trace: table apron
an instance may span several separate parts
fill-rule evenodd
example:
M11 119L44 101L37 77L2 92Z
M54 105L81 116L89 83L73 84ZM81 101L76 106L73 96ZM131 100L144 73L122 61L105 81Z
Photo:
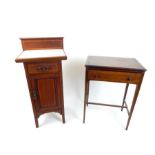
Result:
M89 80L102 81L117 82L126 83L137 84L141 83L143 76L143 74L141 73L126 72L112 71L95 70L94 70L88 70L87 75L87 79Z

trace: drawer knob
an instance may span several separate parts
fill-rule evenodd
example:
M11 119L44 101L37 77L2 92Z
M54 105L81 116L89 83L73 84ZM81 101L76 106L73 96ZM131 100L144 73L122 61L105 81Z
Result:
M48 66L38 66L36 69L39 71L46 71L50 69L50 67Z
M131 81L132 79L132 77L130 76L128 76L127 81Z

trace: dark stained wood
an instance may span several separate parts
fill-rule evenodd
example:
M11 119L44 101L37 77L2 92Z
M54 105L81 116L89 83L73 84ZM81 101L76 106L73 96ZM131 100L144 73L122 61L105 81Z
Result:
M60 69L59 67L60 70L59 75L59 79L57 80L59 80L58 84L58 88L60 88L60 91L58 91L58 96L62 96L59 98L60 105L61 103L61 108L60 112L62 116L63 123L65 123L65 116L64 103L64 97L63 93L64 95L63 90L63 81L62 68L62 62L60 62Z
M129 112L129 115L126 127L126 131L128 129L129 125L132 115L134 109L138 96L140 89L141 86L142 80L141 83L140 83L136 85L136 89L134 95L134 97L132 103L131 108Z
M59 37L55 38L21 38L21 39L23 50L30 50L45 49L63 49L63 37Z
M124 95L123 99L122 106L123 107L126 102L126 98L129 86L129 83L127 83L125 89ZM123 108L121 108L121 112L123 109Z
M30 63L27 65L29 74L33 74L44 73L57 73L59 71L58 66L59 65L55 62L56 63Z
M32 58L26 60L28 61L23 61L29 90L34 116L36 127L39 127L38 119L40 115L50 112L57 112L61 114L63 123L65 123L64 101L63 98L63 87L62 70L62 66L61 62L64 58L61 59L56 57L52 58L51 57L42 60L41 58L31 59ZM23 48L23 50L40 49L59 48L63 48L63 38L23 38L25 39L21 39ZM16 58L16 62L20 62L17 59Z
M94 105L107 106L113 107L124 108L128 108L125 106L117 105L111 104L99 103L88 102L88 104Z
M88 74L88 78L91 80L104 81L115 82L130 83L134 84L139 83L139 82L142 77L142 76L143 75L129 72L124 72L114 71L116 72L112 71L97 70L93 69L95 70L91 69L93 70L89 70Z
M40 50L57 49L64 49L63 46L63 37L54 38L50 38L51 37L47 38L21 38L21 40L23 51L28 50ZM54 57L48 57L32 58L16 58L15 61L18 62L46 62L66 60L67 58L66 54L65 53L64 51L65 56L64 54L64 56Z
M86 109L86 105L90 104L101 105L107 106L120 107L121 109L126 108L129 115L126 127L126 129L127 131L132 115L136 102L140 89L144 75L144 74L146 70L136 59L132 58L118 58L112 57L92 56L88 56L86 63L85 87L84 107L83 120L84 123L85 121ZM88 102L89 86L89 82L90 80L101 81L115 82L119 82L126 83L125 93L124 94L122 106L116 105L111 105L99 103L96 103ZM129 112L128 106L125 101L129 84L135 84L136 86L135 94L133 100L130 111ZM124 105L125 103L125 107Z
M32 80L31 79L32 84L32 88L33 90L31 91L36 91L36 97L33 98L39 100L37 101L39 105L40 108L46 108L52 106L58 106L58 103L56 98L57 96L57 94L56 94L58 90L56 84L58 82L56 78L48 77L47 75L47 78L39 78L39 76L37 80L36 78Z
M94 67L98 68L102 69L101 68L105 70L106 69L113 69L117 70L115 69L122 70L131 70L132 72L137 71L146 71L146 69L134 58L126 58L112 57L96 56L88 56L86 63L86 67Z
M31 92L32 88L31 90L31 86L29 78L28 70L25 62L24 64L23 62L24 66L25 72L27 80L27 82L29 90L29 94L31 99L32 107L34 115L34 117L36 128L40 127L39 126L38 120L39 114L37 112L37 107L35 106L33 98Z
M89 90L89 85L88 74L88 70L84 71L86 72L85 81L85 89L84 102L84 110L83 114L84 112L83 117L83 123L85 123L86 109L86 104L88 106Z

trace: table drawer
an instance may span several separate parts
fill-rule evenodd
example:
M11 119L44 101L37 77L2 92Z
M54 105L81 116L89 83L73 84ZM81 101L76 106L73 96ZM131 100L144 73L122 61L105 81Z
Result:
M54 73L58 72L59 68L57 63L31 63L33 64L29 64L27 65L28 71L29 74L33 74L44 73Z
M89 70L88 73L88 80L96 80L103 81L118 82L132 83L136 83L135 84L140 82L141 80L141 74L139 73L122 72L112 71L103 71L93 70Z

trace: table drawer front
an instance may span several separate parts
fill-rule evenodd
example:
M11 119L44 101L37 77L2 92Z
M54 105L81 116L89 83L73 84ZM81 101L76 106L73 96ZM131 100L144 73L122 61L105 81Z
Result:
M141 80L141 74L139 73L131 73L111 71L101 71L93 70L89 70L88 73L88 79L91 80L107 81L114 82L120 82L131 83L135 83L135 84L140 82Z
M29 74L33 74L44 73L55 73L59 71L59 68L57 63L35 63L33 64L29 64L27 65L28 71Z

